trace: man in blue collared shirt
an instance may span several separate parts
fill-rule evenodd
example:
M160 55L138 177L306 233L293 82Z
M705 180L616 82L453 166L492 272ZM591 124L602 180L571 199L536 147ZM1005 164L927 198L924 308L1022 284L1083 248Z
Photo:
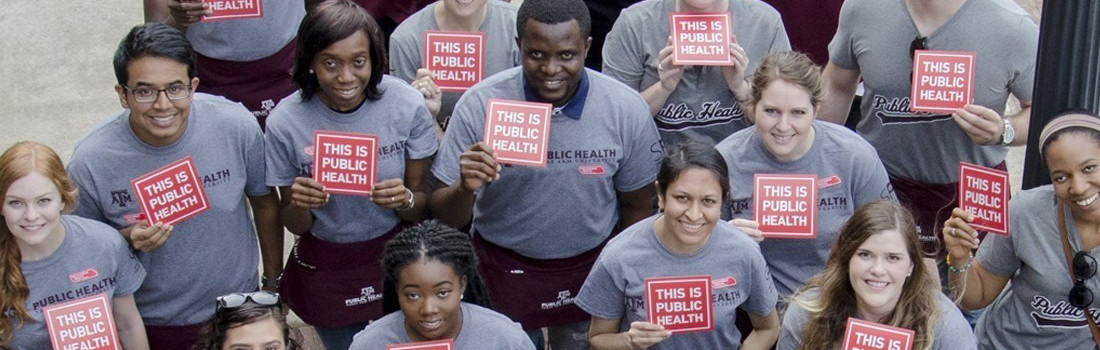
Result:
M431 172L439 182L429 206L439 219L458 228L471 222L481 263L480 268L495 308L520 323L539 339L542 327L550 327L549 343L555 349L587 348L587 314L571 303L603 245L615 231L653 214L654 182L662 153L656 127L641 96L629 87L583 66L591 40L589 14L581 0L525 0L518 13L517 30L523 65L491 76L467 91L457 105ZM483 141L487 100L491 98L551 103L555 108L551 119L546 167L542 168L498 164L495 153Z

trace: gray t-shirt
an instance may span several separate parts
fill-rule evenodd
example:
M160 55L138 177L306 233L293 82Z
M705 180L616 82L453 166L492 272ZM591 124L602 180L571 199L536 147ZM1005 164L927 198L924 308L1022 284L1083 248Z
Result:
M650 184L655 180L661 157L659 136L640 95L622 84L600 73L586 69L589 87L587 96L573 96L585 100L580 118L576 119L563 113L555 113L551 118L546 167L504 166L499 179L485 184L478 192L473 211L473 228L488 241L534 259L552 259L572 257L596 247L609 236L619 220L618 192L629 192ZM459 157L469 146L484 139L484 125L488 98L524 100L524 79L520 66L489 77L467 91L459 101L432 168L432 174L446 186L460 180Z
M939 183L957 182L958 163L962 161L991 167L1004 160L1007 150L1004 146L980 146L975 144L948 114L913 113L909 111L912 62L907 45L919 35L903 0L848 0L842 7L838 31L829 46L830 62L842 68L861 70L865 90L861 107L863 117L857 129L877 150L890 174L924 182ZM1009 92L1022 101L1030 101L1033 87L1038 31L1031 19L989 0L974 0L965 2L955 15L927 38L927 47L933 50L974 51L976 55L973 103L1003 114Z
M704 140L714 144L750 124L744 118L744 107L735 101L719 66L693 66L684 71L683 77L662 108L654 117L664 143L670 145L689 138ZM671 33L669 15L675 11L676 0L646 0L624 9L608 34L603 49L603 72L638 91L642 91L659 82L657 67L660 50L664 48ZM757 63L770 52L790 50L790 44L779 13L765 2L750 0L729 0L729 6L734 34L748 56L749 62L745 75L750 76Z
M476 305L463 302L461 305L462 323L458 336L454 340L455 349L534 350L535 348L530 339L518 323L495 311ZM385 349L387 345L411 342L405 324L406 318L400 310L389 314L373 322L355 336L349 350L366 350Z
M741 335L735 324L737 307L756 315L766 316L773 312L778 297L763 258L755 243L745 234L726 222L719 220L705 245L693 254L685 255L669 251L657 238L654 226L659 214L636 223L611 240L602 252L575 300L578 306L594 316L607 319L621 319L620 332L629 330L631 322L646 321L645 294L645 278L697 275L709 275L714 282L728 281L712 287L712 307L714 318L714 330L707 332L676 334L649 349L737 349L740 345Z
M300 1L278 0L263 1L263 17L194 23L189 26L186 33L195 50L202 55L216 59L232 61L252 61L271 56L280 50L296 37L299 25L306 12L304 4Z
M516 41L516 9L507 3L496 1L486 2L487 9L485 18L478 31L485 34L484 51L483 79L504 70L520 64L519 51ZM437 2L427 6L402 22L394 31L390 38L389 49L391 74L410 83L415 79L417 69L424 68L423 60L424 48L424 32L428 30L441 30L434 15L435 7L441 4ZM462 93L458 92L443 92L442 103L437 119L443 120L450 117L454 107Z
M141 208L131 190L131 180L190 155L205 190L210 207L207 211L176 224L170 237L163 246L151 253L135 253L149 274L134 296L146 325L188 325L203 322L213 315L212 301L218 296L230 293L255 291L258 284L257 268L259 261L257 237L245 195L266 195L271 191L264 183L263 136L251 113L242 106L221 97L197 93L192 101L185 132L175 143L162 147L153 147L139 140L130 127L128 110L122 110L96 126L78 142L68 168L69 175L80 190L77 215L105 222L118 229L134 225Z
M809 151L800 159L788 162L778 160L767 151L756 127L739 131L716 146L729 166L730 195L725 212L728 218L754 219L754 174L809 174L818 176L817 238L812 240L804 239L766 239L759 244L781 296L789 295L801 287L808 279L822 270L843 223L863 204L882 199L896 201L884 168L870 145L856 134L840 125L815 120L812 125L815 131L815 138Z
M407 84L393 77L385 76L379 86L384 96L377 100L367 99L356 111L349 113L335 112L326 106L316 97L302 102L300 90L285 98L276 108L267 122L266 144L267 148L267 184L274 187L291 186L296 177L311 177L313 162L313 131L329 131L370 134L378 137L376 160L376 182L395 178L404 179L406 160L429 158L437 151L438 143L430 115L423 103L422 95ZM366 241L380 236L392 229L400 220L395 211L374 204L368 196L360 196L333 194L324 206L312 210L313 224L309 232L322 240L341 243Z
M936 293L940 312L939 316L933 330L933 343L930 350L972 350L976 349L977 340L968 323L952 300L942 293ZM795 350L800 346L805 326L810 317L810 313L796 302L791 302L782 320L780 334L777 345L777 350ZM817 294L817 290L813 289L807 292ZM863 319L856 315L852 316Z
M1028 348L1033 349L1096 349L1086 318L1081 310L1069 304L1068 294L1073 285L1066 262L1058 224L1054 189L1049 185L1018 192L1009 203L1011 236L987 235L978 250L975 259L986 271L1011 280L996 300L987 308L975 328L982 349ZM1064 213L1071 250L1076 253L1082 249L1080 234L1067 207ZM1093 276L1085 284L1096 295L1100 290L1100 278ZM1088 307L1095 318L1100 315L1100 296ZM1100 246L1088 252L1093 258L1100 257Z
M118 231L100 222L70 215L63 215L60 220L66 231L65 237L58 249L44 260L20 262L20 266L30 292L24 305L31 319L20 327L17 321L9 316L9 321L13 322L14 333L7 347L13 349L46 349L50 347L50 341L42 309L51 305L67 303L105 293L109 300L134 294L147 273L131 252Z

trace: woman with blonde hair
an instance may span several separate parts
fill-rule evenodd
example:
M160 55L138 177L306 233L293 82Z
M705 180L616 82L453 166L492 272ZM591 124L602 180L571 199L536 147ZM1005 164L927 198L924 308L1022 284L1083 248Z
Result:
M781 350L840 349L849 317L915 331L912 349L976 349L976 340L961 312L947 296L939 292L938 283L924 266L914 220L907 210L891 202L880 201L870 203L859 208L843 226L823 271L812 278L791 300L784 318L777 348Z
M72 211L76 205L76 188L69 180L59 157L49 146L24 140L8 148L0 157L0 194L3 198L0 231L0 309L6 314L0 321L0 349L44 349L52 346L43 311L56 305L105 294L109 297L119 340L124 349L149 349L144 327L132 296L144 279L145 271L131 253L127 244L115 229L100 222L64 214Z

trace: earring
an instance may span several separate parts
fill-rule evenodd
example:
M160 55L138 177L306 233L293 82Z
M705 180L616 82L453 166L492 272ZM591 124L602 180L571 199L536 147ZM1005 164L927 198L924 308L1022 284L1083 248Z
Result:
M311 70L308 70L309 75L310 74L314 74L314 70L313 69L309 69Z

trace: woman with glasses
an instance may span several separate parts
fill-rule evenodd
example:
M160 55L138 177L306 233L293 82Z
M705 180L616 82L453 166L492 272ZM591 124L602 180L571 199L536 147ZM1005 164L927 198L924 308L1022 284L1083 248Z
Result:
M478 272L478 258L468 235L435 221L428 221L404 230L386 244L382 262L386 277L384 299L388 315L372 323L356 336L350 349L363 350L385 349L388 345L420 341L454 340L455 349L534 350L534 345L518 323L490 309L487 291Z
M425 179L431 160L438 147L433 121L424 104L423 96L404 81L382 74L386 64L386 53L380 29L367 12L350 0L328 0L308 13L300 26L294 78L300 90L283 100L269 119L266 141L267 184L279 187L282 198L281 219L288 229L301 237L285 269L280 288L284 301L306 322L313 325L329 350L346 350L355 333L382 315L381 297L383 276L379 263L384 243L399 231L403 222L416 222L424 216L428 197ZM312 173L314 155L324 151L314 149L314 131L366 134L376 137L377 150L375 154L376 180L368 196L334 194L322 186Z
M217 297L215 316L205 324L199 341L193 349L198 350L295 350L299 349L297 342L290 337L290 329L280 306L278 293L263 291L251 293L235 293Z
M12 146L0 156L0 195L3 199L0 221L0 308L5 314L0 320L0 349L50 349L51 341L45 318L45 310L58 305L104 295L110 300L110 310L122 349L149 349L144 326L133 296L147 274L116 230L100 222L66 214L77 206L77 189L70 181L59 157L50 147L35 142L23 141Z
M975 217L957 207L941 231L948 250L949 279L962 307L970 310L989 306L975 328L981 349L1029 348L1036 349L1094 349L1100 344L1095 322L1100 310L1100 280L1097 275L1096 255L1100 255L1100 171L1100 120L1094 115L1071 112L1054 119L1043 129L1040 138L1041 152L1053 184L1018 192L1009 203L1009 237L989 233L979 247L976 229L970 224Z
M784 318L777 350L841 349L848 318L855 318L915 331L912 350L953 350L976 349L976 343L973 333L961 313L950 299L940 292L932 272L924 267L914 220L908 210L892 202L878 201L861 206L843 225L824 270L815 276L792 298Z

